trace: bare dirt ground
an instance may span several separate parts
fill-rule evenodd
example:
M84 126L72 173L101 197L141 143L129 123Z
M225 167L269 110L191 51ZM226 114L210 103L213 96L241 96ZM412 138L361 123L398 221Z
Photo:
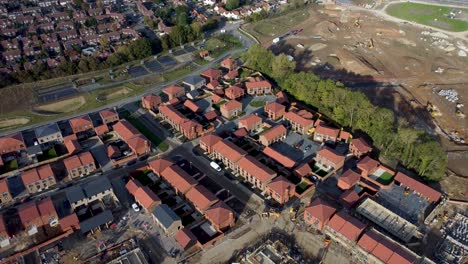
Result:
M0 129L6 128L13 127L20 125L24 125L28 123L29 123L30 120L28 118L24 117L16 117L14 118L1 119L0 122Z
M467 156L454 162L449 162L450 169L461 175L468 173L468 146L457 144L450 140L448 136L455 136L467 139L466 118L455 115L456 103L450 102L436 93L442 89L453 89L458 92L458 103L465 104L459 109L466 114L468 110L468 59L458 55L464 52L468 45L465 41L419 27L385 20L371 11L363 10L348 10L335 7L328 9L313 7L308 10L310 14L308 18L285 31L266 34L256 31L251 31L261 42L264 46L269 47L276 52L283 52L294 57L299 69L311 71L320 76L345 82L351 88L364 92L375 104L393 109L398 115L406 117L416 126L443 137L442 143L447 152L456 151L458 156ZM440 112L441 116L432 117L426 110L427 103L435 105ZM280 37L280 42L273 45L272 40ZM293 30L299 30L295 35ZM268 20L262 23L268 24Z
M48 104L38 106L34 108L34 110L39 112L60 113L64 113L71 112L77 110L87 102L83 96L78 96L76 97L75 97L59 101Z

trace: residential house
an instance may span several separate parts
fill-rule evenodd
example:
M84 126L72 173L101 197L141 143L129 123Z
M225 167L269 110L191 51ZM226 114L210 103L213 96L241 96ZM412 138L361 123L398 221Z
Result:
M297 166L294 171L294 174L300 178L305 177L312 173L312 169L307 162Z
M229 80L233 80L237 78L239 75L239 73L237 69L233 70L231 70L223 76L223 79L229 81Z
M235 100L231 100L221 105L220 108L221 115L226 118L230 119L239 115L242 113L242 103L239 102Z
M350 169L347 170L347 171L342 174L338 180L337 186L341 189L344 190L348 190L354 187L359 181L361 177L361 175Z
M339 169L343 167L345 159L345 156L342 156L332 149L326 146L321 149L317 151L315 159L317 163L318 164L326 169L338 170Z
M214 80L218 80L222 75L222 71L217 69L216 69L211 68L204 71L201 74L200 73L201 77L205 78L206 82L208 83Z
M69 230L76 230L80 228L80 225L79 220L75 212L72 213L59 219L59 224L62 231L65 232Z
M286 109L287 108L283 105L276 102L271 102L266 104L265 103L264 110L265 114L271 119L273 120L277 120L283 117L285 113Z
M114 130L119 136L122 139L126 142L131 150L138 156L146 154L151 151L151 145L150 141L140 134L138 130L131 125L127 120L124 119L119 121L113 125Z
M31 236L37 233L39 228L44 225L43 224L42 219L37 208L36 203L37 202L29 202L18 207L18 214L21 221L23 227L29 236Z
M35 129L35 133L37 140L38 144L43 144L51 142L51 143L58 142L63 142L63 139L61 131L56 123L52 123L50 124L38 127Z
M361 172L361 176L362 175L366 177L374 173L380 166L380 162L373 159L368 156L367 156L358 162L357 167Z
M201 149L206 152L211 154L213 151L213 146L217 143L223 140L222 139L222 138L216 135L210 134L209 134L200 138L199 142L200 146Z
M172 162L165 159L157 159L148 162L148 165L151 169L157 176L161 176L162 172L169 167L173 165L173 163Z
M159 108L159 116L163 119L161 120L165 121L171 125L175 130L180 131L180 126L184 123L188 121L189 120L172 106L168 105L169 106L163 106Z
M21 174L22 181L27 190L29 194L33 194L45 190L49 189L51 187L56 185L56 180L54 174L50 165L46 164L26 171Z
M202 125L197 122L192 120L188 120L188 121L180 125L180 131L183 136L189 140L192 140L202 135L203 133L203 129Z
M13 134L3 137L0 138L0 155L14 152L18 152L22 150L24 151L26 150L26 146L24 142L22 134L19 132L14 134Z
M404 186L412 190L416 193L424 197L431 202L438 202L442 196L441 193L422 183L412 178L401 172L398 172L395 177L395 181L399 183L402 186Z
M234 86L228 87L230 88L225 89L225 95L227 98L232 100L240 98L244 96L244 89L240 88L242 87Z
M250 81L245 83L246 88L247 90L247 94L252 95L258 95L271 94L272 90L272 86L269 82L265 80L260 80L262 81Z
M280 164L282 166L288 169L292 169L296 164L296 162L272 148L271 147L267 147L263 150L263 154L273 160Z
M296 113L292 112L288 112L284 114L283 119L285 120L291 125L291 129L296 132L300 133L304 135L312 128L313 128L314 122L313 120L305 118Z
M71 156L63 160L68 176L71 180L75 178L85 176L83 175L88 175L96 170L96 166L93 157L89 151L75 155Z
M351 139L349 146L349 151L355 156L359 159L360 158L365 155L370 154L368 153L372 152L372 147L368 145L366 141L362 138Z
M314 229L322 230L336 211L336 209L330 205L321 198L316 198L305 208L304 215L304 220L306 224L311 225Z
M295 185L293 184L283 176L278 176L269 183L266 187L266 193L281 205L289 201L290 198L294 196L295 192Z
M104 124L111 124L115 122L119 121L119 117L118 113L114 110L110 109L106 109L99 112L101 118Z
M144 211L148 213L153 212L156 207L161 204L161 200L159 198L150 188L146 186L142 186L137 180L130 179L130 180L126 185L126 187L130 194L134 196L136 202L143 207Z
M176 234L177 231L183 227L182 222L180 218L169 206L165 204L160 204L162 205L157 206L153 212L153 218L159 227L161 227L168 236L172 236Z
M335 143L337 141L340 130L336 128L334 128L321 124L319 124L316 128L314 134L314 140L320 142L331 142Z
M198 240L196 236L187 228L183 228L179 230L174 237L183 250L186 250L192 247Z
M78 133L87 131L94 128L93 125L93 124L89 116L88 115L84 115L69 120L69 123L72 129L73 133L77 134Z
M6 247L10 245L10 237L8 233L7 227L6 227L3 215L0 215L0 247L2 248Z
M260 131L260 130L262 127L262 118L254 114L250 114L252 115L249 115L240 119L239 120L238 127L240 128L244 128L248 131Z
M216 203L218 202L218 200L216 196L203 186L201 185L197 185L187 192L186 197L194 206L197 210L203 214L206 210Z
M222 88L218 80L213 80L213 81L207 84L206 86L208 89L213 91L217 89Z
M143 96L141 100L142 102L142 106L144 109L151 110L156 110L162 102L161 97L157 95L149 94L150 95Z
M194 113L196 113L200 111L200 107L191 100L186 100L183 105L186 108Z
M104 211L97 214L81 222L80 223L80 232L83 236L84 235L90 232L92 233L90 234L94 234L95 231L101 231L101 229L104 225L107 229L108 228L110 223L114 220L114 218L111 211L109 210L104 210Z
M1 194L0 201L0 205L3 206L7 205L13 202L13 198L10 192L8 184L7 178L2 178L4 179L0 179L0 196Z
M272 170L251 156L247 155L239 159L237 163L237 168L236 172L243 177L248 181L255 187L263 191L270 182L275 178L277 174Z
M185 90L183 87L176 85L172 85L162 89L162 92L167 95L169 100L171 100L174 98L178 98L184 96L185 92Z
M161 173L161 177L165 180L175 189L177 193L184 195L193 187L197 185L198 182L192 177L186 173L183 169L176 165L175 165L168 167L164 170Z
M364 230L366 227L366 225L357 219L353 217L344 211L340 211L334 215L330 220L324 230L329 234L330 234L335 238L348 244L351 244L355 242Z
M37 206L43 224L46 225L53 227L57 226L59 223L58 215L55 209L54 205L50 196L47 197L43 199L42 199L37 202Z
M221 66L229 71L236 69L238 65L236 60L229 58L227 58L222 61L221 62Z
M222 232L235 225L235 217L234 213L231 208L230 208L222 201L220 201L215 204L205 211L205 216L207 220L211 222L212 226L216 228L218 231Z
M73 210L80 206L86 206L96 201L102 201L109 198L116 203L118 200L113 190L111 183L107 177L100 177L95 180L79 185L75 185L66 189L65 192L67 198Z
M202 88L207 83L205 79L199 76L189 76L182 81L183 84L189 87L191 91Z
M276 142L280 142L286 139L287 133L287 129L282 125L277 125L265 131L260 134L259 139L260 143L266 147Z
M218 142L212 147L213 151L212 156L219 160L228 168L236 172L238 168L238 162L243 156L247 155L247 152L237 146L229 140L225 139Z

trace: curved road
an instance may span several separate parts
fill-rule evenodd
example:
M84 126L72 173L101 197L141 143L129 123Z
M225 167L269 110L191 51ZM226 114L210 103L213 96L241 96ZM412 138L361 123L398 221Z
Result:
M230 34L237 38L242 42L243 48L230 51L226 52L219 58L211 62L200 67L194 71L186 75L180 77L172 81L159 85L150 88L138 95L124 99L120 101L97 108L64 117L59 118L39 123L37 123L26 126L19 127L12 130L4 131L0 132L0 136L6 135L25 130L32 129L39 126L73 118L79 116L90 113L100 111L104 109L115 107L121 107L127 104L140 100L143 95L151 93L159 94L162 88L179 82L191 75L198 75L207 69L212 67L217 64L223 59L225 58L244 51L254 44L254 40L251 39L241 34L238 29L241 24L239 21L235 23L227 23L220 30L224 29L226 33Z

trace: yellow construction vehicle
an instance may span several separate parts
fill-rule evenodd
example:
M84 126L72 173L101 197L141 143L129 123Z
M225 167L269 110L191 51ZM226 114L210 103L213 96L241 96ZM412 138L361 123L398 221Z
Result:
M374 43L373 38L370 38L368 41L368 48L373 49L374 47Z
M279 218L280 216L280 214L275 212L271 212L270 215L271 216L275 216L273 217Z

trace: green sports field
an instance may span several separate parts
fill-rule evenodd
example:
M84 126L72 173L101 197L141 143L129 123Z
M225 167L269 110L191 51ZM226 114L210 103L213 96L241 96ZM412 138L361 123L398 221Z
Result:
M460 32L468 30L468 10L456 8L415 3L398 3L390 5L386 9L386 13L392 16L402 19L437 28L443 29L449 31ZM455 10L456 17L452 19L447 16L452 10ZM462 14L458 14L460 10Z

